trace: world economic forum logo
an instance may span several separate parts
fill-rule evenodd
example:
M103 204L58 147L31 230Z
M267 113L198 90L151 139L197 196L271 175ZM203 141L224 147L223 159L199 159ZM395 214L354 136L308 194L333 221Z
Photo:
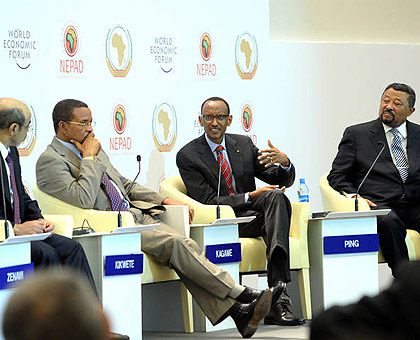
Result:
M24 102L25 104L29 109L31 113L31 123L27 133L27 135L25 139L18 147L18 151L20 156L29 156L33 150L35 146L37 138L37 121L35 112L32 106Z
M210 34L206 32L205 32L201 35L200 40L200 52L203 59L203 60L208 61L211 57L213 48L212 44L212 40Z
M244 104L241 110L241 125L245 132L249 132L251 129L253 125L253 120L252 109L250 105L248 104Z
M127 125L127 113L124 107L120 104L115 107L114 112L113 119L113 123L115 131L119 134L123 134L126 129Z
M80 42L79 41L79 37L77 31L75 27L71 25L70 25L66 27L64 31L64 35L63 39L65 52L66 52L68 56L73 57L75 56L78 50Z
M132 42L130 34L128 30L121 26L119 25L109 29L106 40L106 60L108 68L111 73L114 77L126 77L130 70L132 63Z
M162 152L167 152L171 151L175 144L177 136L177 120L176 113L174 107L166 103L162 103L156 106L153 114L152 123L152 133L154 142L157 149Z
M246 32L237 37L235 48L235 63L237 71L239 75L242 79L252 79L256 72L258 65L258 50L257 43L255 37L250 34Z

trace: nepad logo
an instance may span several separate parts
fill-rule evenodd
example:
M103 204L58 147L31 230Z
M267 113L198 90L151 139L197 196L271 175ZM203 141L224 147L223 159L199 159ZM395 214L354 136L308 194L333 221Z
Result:
M208 61L211 57L213 48L212 45L212 43L210 35L206 32L204 33L203 33L200 39L201 45L200 49L201 55L204 61Z
M250 105L249 104L245 104L242 108L241 113L241 123L243 128L245 132L249 132L251 130L253 122L252 110Z
M64 40L63 38L65 52L66 52L68 56L73 57L75 56L78 50L79 46L79 39L77 31L75 27L70 25L65 29L64 34Z
M127 114L125 108L121 105L117 105L114 111L114 120L113 118L114 127L115 131L119 134L123 134L125 130L127 125Z

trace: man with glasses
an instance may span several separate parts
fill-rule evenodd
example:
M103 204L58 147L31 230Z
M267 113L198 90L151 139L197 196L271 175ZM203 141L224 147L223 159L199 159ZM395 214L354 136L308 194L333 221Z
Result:
M179 234L175 229L159 221L159 214L165 211L164 205L180 205L184 204L135 183L128 194L127 190L132 182L123 177L113 166L103 150L99 141L94 137L91 111L85 103L77 100L69 99L58 102L53 111L53 119L56 136L38 160L36 168L38 185L41 190L57 198L79 207L101 210L117 210L123 196L127 197L126 204L122 204L122 210L128 210L133 214L135 222L139 224L161 223L155 230L142 231L141 244L142 251L154 257L157 262L173 268L211 322L216 325L229 315L233 318L239 331L243 337L251 337L257 329L259 321L267 315L271 306L272 296L282 291L283 286L279 285L263 291L250 289L235 283L228 273L207 260L196 242ZM193 217L193 210L189 206L190 222Z
M3 201L0 205L0 219L8 219L12 224L15 235L22 235L39 234L51 232L51 236L42 241L31 242L31 259L34 264L35 268L66 265L72 267L85 275L96 293L96 289L89 265L82 247L76 242L66 237L54 234L55 225L44 219L36 201L32 200L26 192L22 182L18 151L16 147L22 143L26 137L31 121L31 114L27 106L18 100L11 98L0 98L0 147L3 184L0 188L0 194L5 200L6 214L3 205Z
M221 167L220 204L230 205L234 209L236 216L257 216L254 220L249 223L239 225L239 237L257 237L262 236L267 246L267 257L268 261L267 278L269 287L290 282L289 249L289 235L291 212L291 205L288 199L284 194L285 187L293 184L295 176L294 167L286 155L275 147L268 141L269 149L258 150L249 137L233 134L225 134L226 128L231 125L232 119L228 103L224 99L217 97L212 97L203 102L199 121L205 132L202 136L190 142L178 152L176 162L190 197L204 204L217 204L219 166ZM290 310L291 303L288 295L285 290L273 305L269 315L263 320L267 324L274 324L288 326L304 324L304 320L295 317ZM270 184L257 189L255 183L255 177Z

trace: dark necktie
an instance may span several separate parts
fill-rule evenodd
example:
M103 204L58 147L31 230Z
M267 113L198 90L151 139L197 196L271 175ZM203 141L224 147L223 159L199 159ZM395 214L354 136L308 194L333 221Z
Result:
M222 173L228 187L229 193L230 196L235 195L237 194L234 190L232 183L232 177L231 170L228 163L224 157L222 151L224 150L223 146L220 145L216 147L217 153L217 161L219 165L221 168Z
M404 152L402 143L402 139L400 134L396 128L392 128L391 131L393 135L393 138L391 144L391 149L396 161L396 166L400 174L402 181L405 182L408 177L409 173L409 166L408 161Z
M122 197L111 182L107 174L105 172L102 179L102 182L105 186L107 193L111 203L111 207L113 211L118 211L118 210ZM126 211L129 209L128 208L125 201L123 201L121 205L121 211Z
M6 158L6 162L9 168L10 176L10 181L13 193L13 201L14 219L14 223L19 225L21 221L20 216L20 212L19 197L16 182L13 163L10 152Z

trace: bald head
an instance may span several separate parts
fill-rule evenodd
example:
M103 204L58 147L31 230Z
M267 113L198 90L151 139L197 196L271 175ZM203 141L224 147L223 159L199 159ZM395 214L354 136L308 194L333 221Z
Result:
M31 113L27 106L19 100L12 98L0 98L0 140L6 147L11 146L18 146L26 137L31 118Z

